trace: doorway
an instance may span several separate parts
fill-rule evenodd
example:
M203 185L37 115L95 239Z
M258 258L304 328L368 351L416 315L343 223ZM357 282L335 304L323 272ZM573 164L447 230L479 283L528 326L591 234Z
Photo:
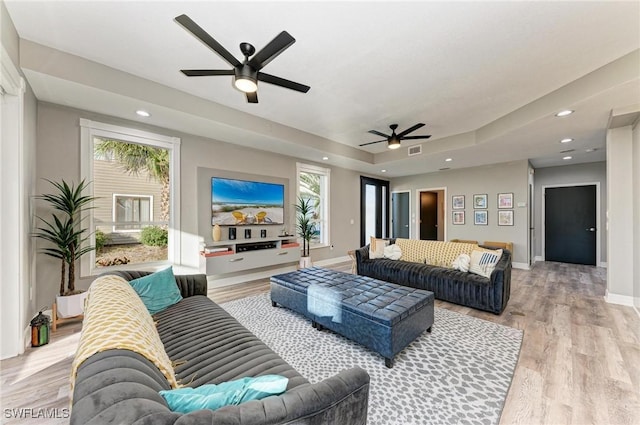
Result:
M545 261L553 261L597 266L599 258L599 233L597 229L599 204L599 188L597 183L571 186L543 187L543 249Z
M371 237L384 238L388 237L389 229L389 182L382 180L361 176L361 246L366 245Z
M446 195L444 189L423 189L418 191L418 212L419 222L417 228L417 235L419 240L434 240L443 241L446 239L445 230L445 203Z
M408 239L410 236L410 191L403 191L401 192L393 192L391 199L391 212L392 210L391 219L391 238L403 238Z

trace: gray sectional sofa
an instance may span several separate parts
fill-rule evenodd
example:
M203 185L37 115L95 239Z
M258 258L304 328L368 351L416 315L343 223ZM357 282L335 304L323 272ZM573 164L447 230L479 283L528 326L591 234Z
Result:
M381 258L369 259L369 245L355 250L357 272L359 275L433 292L436 299L442 300L497 314L501 314L505 308L510 297L511 275L512 264L510 251L504 250L500 259L489 278L466 272L462 272L454 269L413 262ZM391 239L392 244L396 241Z
M120 349L107 350L93 355L81 364L76 375L70 423L76 425L109 424L185 424L243 424L340 424L365 425L367 417L369 378L367 372L357 367L344 371L319 383L311 384L260 340L215 303L206 297L207 287L205 274L188 276L175 276L184 300L153 316L161 340L170 359L176 363L175 371L178 378L193 387L266 374L278 374L289 378L287 390L283 394L214 410L201 410L187 414L173 413L158 392L170 389L167 379L151 361L132 351ZM129 281L149 273L143 272L113 272Z

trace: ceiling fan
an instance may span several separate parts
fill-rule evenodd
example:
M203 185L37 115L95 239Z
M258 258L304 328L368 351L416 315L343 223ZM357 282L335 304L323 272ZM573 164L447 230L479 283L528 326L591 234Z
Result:
M384 142L388 142L388 149L396 149L400 147L401 140L408 140L427 139L431 137L431 135L415 136L408 136L406 135L424 126L424 123L419 123L397 134L395 132L398 126L397 124L392 124L389 126L392 131L392 135L387 135L378 131L374 130L370 130L369 133L377 135L385 138L386 139L366 143L358 145L360 146L365 146L378 143Z
M245 93L248 103L258 103L257 90L257 82L259 81L306 93L311 87L261 72L264 67L296 41L289 33L283 31L278 35L261 50L257 54L254 46L246 42L240 43L240 49L244 57L244 61L240 62L220 44L189 17L184 14L174 18L177 22L226 61L234 67L229 70L211 70L207 69L181 70L188 77L203 76L209 76L230 75L234 76L234 84L236 88Z

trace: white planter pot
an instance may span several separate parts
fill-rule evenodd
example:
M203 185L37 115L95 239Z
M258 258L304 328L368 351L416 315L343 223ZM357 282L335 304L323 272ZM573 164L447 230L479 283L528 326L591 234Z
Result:
M85 300L89 292L85 292L78 294L67 296L56 296L57 312L57 316L60 318L65 318L74 317L83 314L84 310Z
M301 257L299 261L299 265L301 269L306 268L313 267L312 262L310 257Z

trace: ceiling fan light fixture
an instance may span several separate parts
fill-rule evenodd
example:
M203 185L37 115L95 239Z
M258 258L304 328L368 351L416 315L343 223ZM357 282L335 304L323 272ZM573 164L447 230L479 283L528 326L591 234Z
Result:
M400 148L400 139L396 138L397 137L393 137L389 139L388 144L388 148L391 149L396 149Z
M257 84L255 80L247 76L236 76L234 83L235 87L239 90L246 93L253 93L257 91Z

